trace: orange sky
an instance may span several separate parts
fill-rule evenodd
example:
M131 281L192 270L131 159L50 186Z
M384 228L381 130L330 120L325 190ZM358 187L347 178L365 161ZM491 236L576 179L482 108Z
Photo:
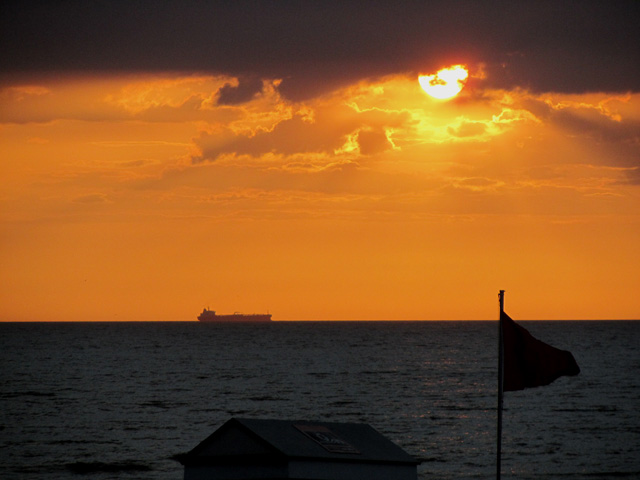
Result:
M424 94L414 74L402 73L342 86L307 100L292 101L279 94L280 79L264 79L261 91L248 101L226 106L218 102L222 87L238 85L234 76L184 74L75 75L7 80L0 86L0 320L193 320L205 305L222 313L271 311L275 320L416 319L497 319L497 290L506 289L506 310L516 319L599 319L640 317L640 192L637 166L640 94L562 94L488 88L481 65L475 65L466 88L451 101L437 101Z

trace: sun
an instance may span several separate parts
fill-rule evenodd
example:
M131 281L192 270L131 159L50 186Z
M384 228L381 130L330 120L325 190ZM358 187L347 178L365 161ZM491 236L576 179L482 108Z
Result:
M439 70L436 74L419 76L418 81L427 94L437 99L449 99L454 97L461 91L465 84L468 77L468 71L464 65L456 65Z

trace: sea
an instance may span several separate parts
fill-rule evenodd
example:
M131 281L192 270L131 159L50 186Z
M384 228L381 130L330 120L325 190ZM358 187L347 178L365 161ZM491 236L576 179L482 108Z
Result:
M173 457L190 450L232 417L367 423L421 461L418 479L490 479L496 477L498 321L402 322L364 322L274 322L263 324L203 324L196 322L38 323L0 323L0 479L182 479L184 469ZM503 479L601 479L640 478L640 321L518 321L541 341L572 352L582 370L579 376L560 378L547 386L504 394L501 471Z

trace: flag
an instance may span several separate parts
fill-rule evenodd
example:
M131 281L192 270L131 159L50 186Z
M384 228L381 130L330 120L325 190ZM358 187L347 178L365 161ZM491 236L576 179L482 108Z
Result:
M571 376L579 374L580 370L572 354L568 351L557 349L535 338L524 328L517 324L505 313L501 311L501 316L504 356L503 391L515 391L549 384L561 376Z

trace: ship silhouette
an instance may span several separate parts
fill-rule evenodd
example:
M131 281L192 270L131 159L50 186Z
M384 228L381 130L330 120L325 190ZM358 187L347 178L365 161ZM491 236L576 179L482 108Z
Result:
M272 315L270 314L244 314L237 312L226 315L218 315L215 311L205 308L199 316L197 317L199 321L204 322L236 323L247 322L270 322Z

